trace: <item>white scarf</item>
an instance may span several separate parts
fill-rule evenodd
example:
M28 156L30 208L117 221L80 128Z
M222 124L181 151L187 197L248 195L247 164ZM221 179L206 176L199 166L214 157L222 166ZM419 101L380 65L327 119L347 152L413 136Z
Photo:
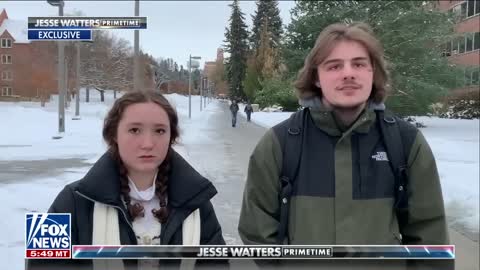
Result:
M120 245L120 239L118 219L118 211L113 207L97 202L94 204L93 223L92 245ZM182 245L200 245L200 235L201 233L200 212L198 208L188 216L184 221L182 227L182 234L183 240ZM103 259L105 260L93 260L95 270L124 270L123 261L119 260ZM188 270L194 268L196 260L192 259L182 260L180 268L182 270Z

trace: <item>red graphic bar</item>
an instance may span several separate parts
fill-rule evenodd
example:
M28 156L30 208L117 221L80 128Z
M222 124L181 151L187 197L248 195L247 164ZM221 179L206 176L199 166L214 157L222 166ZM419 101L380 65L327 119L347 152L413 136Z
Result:
M26 258L39 259L56 259L71 258L71 253L70 249L59 249L55 250L47 249L29 249L27 250L26 251Z

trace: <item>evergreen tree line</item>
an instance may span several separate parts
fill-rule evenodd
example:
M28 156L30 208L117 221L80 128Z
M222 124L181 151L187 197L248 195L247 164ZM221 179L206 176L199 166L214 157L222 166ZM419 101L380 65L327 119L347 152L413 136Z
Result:
M386 106L400 115L423 115L429 113L430 105L439 101L447 95L450 89L458 87L458 78L463 76L462 69L450 63L442 55L445 43L458 37L454 30L456 19L454 14L443 12L437 9L434 2L410 1L296 1L296 5L291 11L291 22L285 27L282 23L277 0L256 1L257 9L252 18L253 24L251 30L247 29L245 15L240 9L238 0L234 0L230 5L232 13L225 34L225 51L231 55L226 60L224 76L228 86L230 98L259 103L261 108L277 104L282 106L285 110L298 110L298 103L292 84L303 64L305 58L322 29L333 23L342 22L350 23L359 21L368 23L383 44L391 78L391 90Z

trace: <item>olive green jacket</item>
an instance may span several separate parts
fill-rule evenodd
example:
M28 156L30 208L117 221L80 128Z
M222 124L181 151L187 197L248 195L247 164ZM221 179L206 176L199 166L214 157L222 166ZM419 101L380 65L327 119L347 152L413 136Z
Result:
M302 153L309 152L309 162L302 159L302 163L311 162L299 169L309 176L302 178L302 172L295 181L298 186L291 199L289 212L288 237L290 244L336 245L390 245L401 244L402 237L393 206L393 185L391 194L377 188L384 186L382 173L365 171L365 167L356 160L358 154L354 136L371 136L376 130L376 115L372 110L366 109L350 127L339 126L332 113L326 109L311 109L311 119L317 134L324 134L311 142L313 148L315 144L328 145L314 151L305 146ZM281 145L276 134L272 128L262 137L250 157L238 229L242 241L246 244L275 244L279 222L279 209L280 176L283 158ZM408 153L408 193L409 209L408 224L402 229L403 235L413 240L405 244L438 245L449 244L449 240L440 181L434 157L428 144L421 132L412 125L413 133ZM388 165L381 164L371 170L385 170L379 167ZM366 174L373 177L367 178L358 176ZM324 191L330 187L334 191ZM317 156L321 156L318 161L314 160Z

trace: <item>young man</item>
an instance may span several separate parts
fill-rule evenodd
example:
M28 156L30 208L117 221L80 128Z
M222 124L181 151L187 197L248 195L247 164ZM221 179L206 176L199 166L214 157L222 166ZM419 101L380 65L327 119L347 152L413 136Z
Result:
M230 106L230 110L232 114L232 127L236 127L237 115L239 108L239 107L236 101L237 100L232 100L232 102Z
M250 102L248 102L244 109L245 114L246 112L247 118L247 122L250 122L251 120L251 115L253 112L253 108Z
M287 120L267 131L256 147L250 159L239 224L239 234L245 244L262 244L373 245L395 245L399 244L442 245L449 243L441 186L433 154L422 133L414 127L398 118L383 114L388 81L382 46L367 25L358 23L349 25L339 24L331 25L322 31L308 56L295 84L301 104L305 109L293 115L299 128L292 128L292 120ZM401 172L391 161L399 154L388 151L386 141L401 138L395 145L401 147L406 167L406 184L397 185ZM301 137L300 152L297 158L284 153L288 140ZM295 159L299 160L294 177L289 177L286 166L294 166ZM393 137L381 130L382 125L391 131L394 126L398 136ZM284 196L282 187L289 184L292 188L291 195ZM281 216L288 213L286 225L283 230Z

